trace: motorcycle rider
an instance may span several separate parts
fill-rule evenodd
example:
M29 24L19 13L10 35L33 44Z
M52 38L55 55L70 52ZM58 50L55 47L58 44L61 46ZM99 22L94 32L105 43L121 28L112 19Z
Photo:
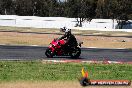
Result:
M71 32L71 29L69 29L65 27L61 28L61 31L66 33L61 37L58 39L62 40L60 39L66 39L66 42L64 46L63 46L65 50L68 50L73 47L77 46L77 41L75 37Z

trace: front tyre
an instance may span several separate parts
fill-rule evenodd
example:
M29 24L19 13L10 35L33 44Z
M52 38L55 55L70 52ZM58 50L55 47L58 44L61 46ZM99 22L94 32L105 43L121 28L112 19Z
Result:
M45 54L48 58L52 58L53 57L53 53L51 49L49 48L47 49L46 50Z
M70 53L71 58L79 58L79 57L81 53L81 49L78 47L76 47L71 53L71 55Z

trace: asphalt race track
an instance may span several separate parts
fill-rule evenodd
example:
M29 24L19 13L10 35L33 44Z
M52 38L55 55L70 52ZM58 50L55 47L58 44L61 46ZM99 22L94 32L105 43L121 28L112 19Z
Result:
M34 46L14 46L0 45L0 60L36 60L40 59L40 60L44 59L57 60L63 60L61 59L68 60L66 59L70 60L74 60L69 57L61 57L47 58L45 55L45 53L46 47ZM82 48L82 52L80 58L77 58L85 61L88 60L86 61L93 60L97 60L102 61L102 60L119 61L123 61L127 62L132 61L132 49L107 49L91 48Z

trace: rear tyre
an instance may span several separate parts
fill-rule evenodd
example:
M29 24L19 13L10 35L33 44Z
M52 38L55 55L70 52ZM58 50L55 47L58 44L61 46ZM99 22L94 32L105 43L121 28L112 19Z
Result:
M49 48L47 49L46 50L45 54L48 58L52 58L53 57L53 53L51 49Z
M81 53L81 49L78 47L76 47L71 53L71 55L70 53L71 58L79 58L79 57Z

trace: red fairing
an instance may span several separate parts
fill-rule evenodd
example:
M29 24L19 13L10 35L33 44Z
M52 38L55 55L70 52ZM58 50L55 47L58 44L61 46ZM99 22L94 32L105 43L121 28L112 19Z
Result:
M65 45L66 41L65 40L61 40L59 41L61 45Z
M62 47L60 46L63 45L67 42L64 40L54 40L50 43L52 44L48 47L52 50L53 53L56 48L58 49Z

